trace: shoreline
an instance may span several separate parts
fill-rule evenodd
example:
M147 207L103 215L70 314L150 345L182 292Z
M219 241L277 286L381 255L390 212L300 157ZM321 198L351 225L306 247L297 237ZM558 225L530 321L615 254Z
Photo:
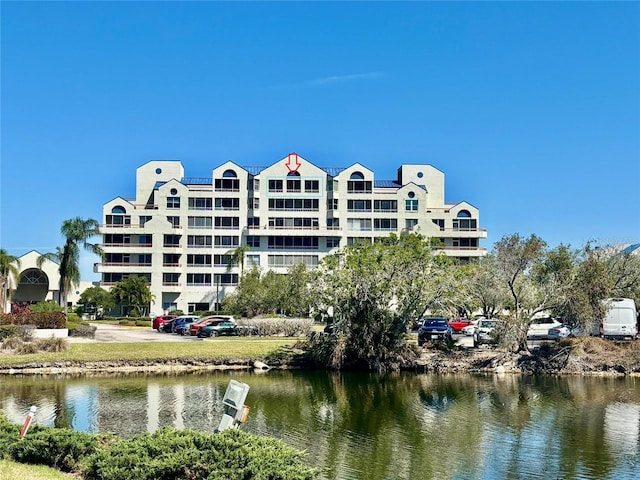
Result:
M400 370L406 372L448 374L504 374L527 375L608 376L627 376L640 377L640 355L611 354L611 352L583 353L576 354L576 345L570 345L533 353L514 353L499 349L471 349L448 351L425 349L415 360L404 365ZM123 374L134 373L159 374L185 374L196 372L235 370L255 370L263 372L267 370L316 369L303 352L292 356L275 360L260 358L223 358L183 357L170 359L83 361L30 362L0 367L0 376L27 375L87 375L103 373Z

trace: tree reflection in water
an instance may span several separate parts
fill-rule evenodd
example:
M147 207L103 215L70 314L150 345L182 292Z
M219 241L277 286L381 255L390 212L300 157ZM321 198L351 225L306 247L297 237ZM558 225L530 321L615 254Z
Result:
M112 376L71 378L47 377L0 378L0 406L9 418L19 424L32 403L40 407L36 421L54 426L66 426L86 430L111 430L125 437L170 425L214 432L222 412L220 404L230 377L249 383L251 388L247 402L251 407L250 420L243 428L256 433L275 436L307 452L308 462L325 470L322 478L340 480L527 478L633 478L640 457L638 442L640 435L640 381L629 378L540 377L445 375L399 373L385 375L353 373L285 371L257 375L241 372L179 376Z

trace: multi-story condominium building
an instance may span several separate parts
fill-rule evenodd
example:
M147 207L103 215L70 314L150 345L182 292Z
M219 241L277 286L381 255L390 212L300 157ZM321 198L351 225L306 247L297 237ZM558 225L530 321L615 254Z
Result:
M209 178L187 178L181 161L151 161L136 169L136 198L117 197L104 205L102 226L104 257L96 270L102 274L101 285L107 287L132 275L147 277L156 300L151 310L157 313L175 308L188 312L215 309L226 293L235 289L241 269L253 266L285 273L290 266L301 262L313 268L326 255L354 242L375 240L393 233L418 232L426 236L440 239L445 253L464 261L485 255L486 250L480 246L480 240L486 237L486 230L479 228L479 210L467 202L445 203L444 173L429 165L401 165L395 180L377 180L373 171L358 163L345 168L321 168L294 153L267 167L242 167L229 161L213 169ZM244 266L234 265L230 257L238 247L245 247Z

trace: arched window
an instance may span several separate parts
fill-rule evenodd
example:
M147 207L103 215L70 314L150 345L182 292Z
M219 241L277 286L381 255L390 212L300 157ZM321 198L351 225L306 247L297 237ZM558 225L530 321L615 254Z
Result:
M121 206L116 206L112 208L111 213L114 214L125 214L126 212L125 208Z
M357 172L353 172L350 177L350 180L364 180L364 176L361 172L355 171Z
M224 178L237 178L237 175L235 171L230 169L224 172L222 176Z
M286 175L289 176L295 176L299 177L300 176L299 172L295 171L291 171Z
M469 211L467 210L462 210L457 214L457 218L471 218L471 215Z

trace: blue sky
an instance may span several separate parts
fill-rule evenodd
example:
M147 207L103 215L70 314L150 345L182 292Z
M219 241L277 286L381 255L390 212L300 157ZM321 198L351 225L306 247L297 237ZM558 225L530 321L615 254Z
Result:
M357 161L375 170L377 179L393 179L400 163L429 163L446 173L446 201L467 201L480 209L480 225L488 229L488 249L505 234L537 234L553 246L563 243L578 247L591 239L605 244L640 242L640 2L279 2L1 2L1 95L0 246L14 255L52 251L64 242L58 230L65 219L77 217L101 219L103 204L117 196L134 197L135 169L151 159L181 159L187 176L209 176L212 168L229 159L246 166L267 166L294 151L320 167L345 167ZM90 266L97 259L83 255L83 280L98 280Z

